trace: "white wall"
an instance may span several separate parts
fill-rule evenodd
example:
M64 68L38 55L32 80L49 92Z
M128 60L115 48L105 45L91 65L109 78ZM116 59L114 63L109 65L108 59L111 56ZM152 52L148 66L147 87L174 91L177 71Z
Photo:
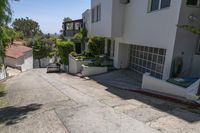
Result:
M176 25L178 24L179 14L181 6L181 0L179 0L171 1L171 5L170 8L163 9L158 11L150 12L148 14L148 0L133 0L128 4L126 5L125 9L125 13L123 31L123 36L119 38L117 38L119 43L130 44L140 45L152 47L163 48L167 50L165 63L164 70L164 74L163 79L168 79L170 75L171 66L174 48L175 39L176 35L177 28Z
M7 66L16 67L17 61L16 59L8 57L5 57L5 65Z
M182 97L180 98L185 98L189 100L194 100L194 101L198 100L198 98L200 97L196 96L198 89L200 81L200 80L197 81L193 84L187 88L184 88L170 83L162 80L157 79L153 77L149 76L149 74L144 74L143 76L142 89L144 89L151 90L153 94L153 90L155 92L159 92L170 95L175 96L177 96L177 98Z
M120 3L120 0L113 0L112 15L112 22L111 33L111 37L121 37L123 32L124 16L125 7L126 7L125 5Z
M92 23L91 30L92 37L93 36L99 36L111 38L115 37L119 37L122 36L122 31L123 26L124 14L125 5L120 3L120 0L92 0L91 3L91 9L96 6L96 5L101 4L101 20L98 22Z
M114 0L91 0L91 9L98 5L99 4L101 4L101 20L98 22L92 23L91 26L91 30L92 36L98 36L107 37L111 37L111 32L112 16L112 1Z
M49 63L51 63L51 58L49 57L45 57L47 58L44 58L40 60L41 66L42 68L46 68ZM35 59L37 60L34 60L34 66L33 64L34 68L39 68L39 60Z
M26 52L24 55L24 64L22 65L23 67L22 71L24 71L28 70L33 69L33 55L32 51L28 51L30 52Z
M21 71L25 71L28 70L33 69L33 55L32 51L28 51L30 52L27 52L23 55L25 56L22 56L16 59L8 57L5 57L5 64L8 66L15 68L21 69Z
M114 67L118 68L119 69L123 68L127 68L129 64L129 57L130 45L128 44L122 44L117 41L119 40L116 40L115 49L114 63Z
M84 23L85 23L86 28L88 31L88 36L92 35L91 34L91 10L87 9L89 10L87 10L82 14L83 22Z
M1 80L5 79L7 75L6 74L6 70L4 66L3 65L0 69L0 80Z
M195 55L195 51L197 43L197 36L189 32L182 29L178 29L177 33L175 46L174 51L174 58L178 57L182 57L183 59L183 69L182 74L185 75L189 75L192 70L193 58L194 53ZM186 0L183 0L182 4L181 9L179 20L179 25L187 25L185 24L192 25L198 27L200 27L200 22L192 22L188 20L188 16L192 14L200 18L200 8L186 6ZM194 61L196 61L195 58ZM196 65L198 65L197 63ZM200 73L199 74L200 76Z

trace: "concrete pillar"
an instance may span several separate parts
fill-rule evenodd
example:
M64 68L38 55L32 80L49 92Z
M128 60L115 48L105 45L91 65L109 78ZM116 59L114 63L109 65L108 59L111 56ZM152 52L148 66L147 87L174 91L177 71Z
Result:
M109 39L105 38L105 45L104 50L104 54L107 54L107 50L108 40Z

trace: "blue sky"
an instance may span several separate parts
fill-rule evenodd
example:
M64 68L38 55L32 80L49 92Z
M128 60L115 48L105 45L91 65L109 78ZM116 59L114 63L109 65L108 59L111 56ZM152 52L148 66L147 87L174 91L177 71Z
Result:
M62 26L62 22L64 17L69 17L73 19L78 19L82 17L82 14L85 10L90 8L90 0L20 0L20 2L17 2L11 1L11 7L13 11L13 19L15 18L28 17L38 22L40 26L40 27L44 33L59 33L60 30Z

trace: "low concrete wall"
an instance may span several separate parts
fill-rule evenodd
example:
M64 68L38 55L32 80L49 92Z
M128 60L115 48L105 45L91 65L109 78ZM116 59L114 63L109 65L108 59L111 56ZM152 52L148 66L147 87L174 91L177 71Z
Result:
M45 68L50 64L48 63L53 63L54 57L53 58L47 57L45 58L44 58L40 60L41 62L41 68ZM39 68L39 60L35 59L34 62L34 66L33 64L34 68Z
M6 70L4 66L3 65L0 69L0 80L2 80L6 78L8 76L6 74Z
M83 68L81 73L82 73L83 76L90 76L100 74L105 73L109 70L108 69L107 67L93 67L82 65L82 69Z
M74 74L80 73L82 68L82 65L84 65L92 62L90 61L92 60L78 60L73 57L74 56L69 55L69 73Z
M143 79L142 86L143 89L153 90L154 91L163 93L179 97L185 98L189 100L195 101L200 97L196 96L198 89L200 81L200 80L197 81L193 84L187 88L184 88L170 83L162 80L160 80L150 76L150 74L147 74L147 73L143 75Z

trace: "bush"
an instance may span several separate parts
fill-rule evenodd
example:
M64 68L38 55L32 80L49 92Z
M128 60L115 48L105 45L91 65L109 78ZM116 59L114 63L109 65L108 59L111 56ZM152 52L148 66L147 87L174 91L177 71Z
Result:
M60 58L60 63L66 65L68 65L69 64L68 55L75 50L75 44L73 42L69 41L60 41L57 43L58 53L59 55L61 59Z
M93 54L91 55L99 55L104 53L105 39L106 38L98 37L92 37L94 38L90 38L88 43L88 47L89 51Z
M71 52L70 55L74 57L77 57L78 56L76 52Z
M83 56L86 58L93 58L96 57L92 54L94 53L89 50L85 50L83 53Z
M93 62L86 65L88 66L101 67L103 67L102 62L103 64L103 58L102 58L98 56L96 56Z

